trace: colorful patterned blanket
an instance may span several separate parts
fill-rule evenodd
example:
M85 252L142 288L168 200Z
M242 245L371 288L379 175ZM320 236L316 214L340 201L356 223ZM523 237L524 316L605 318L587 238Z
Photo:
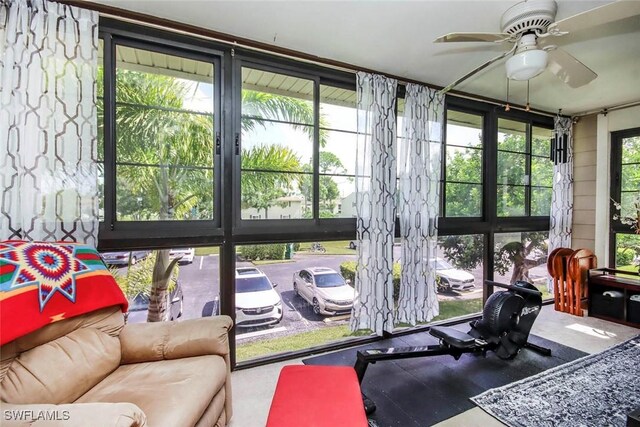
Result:
M127 300L95 249L82 244L11 241L1 241L0 246L0 346L51 323L113 305L121 305L122 311L126 312L128 305Z

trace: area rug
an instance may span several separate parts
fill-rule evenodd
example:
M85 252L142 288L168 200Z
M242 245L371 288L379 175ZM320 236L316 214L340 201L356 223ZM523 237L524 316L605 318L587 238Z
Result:
M484 358L480 356L464 355L457 362L452 356L441 356L380 362L369 366L362 385L363 392L376 403L377 409L369 418L370 426L385 427L423 427L432 425L475 407L469 398L484 391L513 382L585 356L584 352L535 336L529 336L532 343L551 348L553 356L547 357L524 348L516 359L507 361L500 359L491 352ZM354 349L349 349L305 359L302 363L314 365L338 365L353 366L356 359L356 351L365 348L406 347L436 344L438 340L426 332L382 340ZM468 330L468 326L463 324L455 327L461 330Z
M520 427L559 426L565 427L576 426L626 426L627 413L640 407L640 335L597 354L587 356L514 383L487 391L470 399L484 410L508 426Z

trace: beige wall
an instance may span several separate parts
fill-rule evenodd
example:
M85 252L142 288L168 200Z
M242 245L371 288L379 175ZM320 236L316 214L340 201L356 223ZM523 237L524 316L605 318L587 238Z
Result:
M598 257L598 267L608 266L609 242L610 159L611 151L610 132L632 128L640 126L640 106L636 106L606 113L602 113L581 117L574 127L574 226L572 240L572 248L578 248L582 247L592 249Z
M596 193L597 133L597 115L593 115L580 118L574 127L574 201L572 249L584 248L594 250L595 244Z

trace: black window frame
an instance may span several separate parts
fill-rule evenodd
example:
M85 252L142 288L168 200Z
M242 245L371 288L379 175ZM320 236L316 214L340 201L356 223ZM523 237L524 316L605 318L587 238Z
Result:
M233 113L234 141L239 140L238 151L234 147L233 172L233 207L234 213L232 219L234 240L238 243L256 243L261 241L273 243L300 242L320 240L342 240L355 238L355 218L319 218L319 143L320 85L331 86L356 91L356 76L346 72L328 69L317 65L301 63L293 60L274 57L267 54L240 50L235 51L233 65ZM242 220L240 210L241 136L241 109L242 71L243 67L302 78L314 81L314 103L313 178L313 217L309 219L280 219Z
M319 91L319 78L311 74L285 68L280 68L271 64L266 64L259 61L254 61L239 56L236 60L235 66L239 68L240 78L244 68L308 80L313 82L312 102L314 107L314 122L308 126L313 126L312 152L314 169L313 174L313 203L312 208L313 216L309 219L302 218L288 219L241 219L241 188L242 170L241 166L242 158L242 107L241 92L236 92L236 101L235 106L236 116L234 140L235 157L234 168L235 185L233 189L235 214L233 220L235 230L258 230L266 226L272 229L282 232L289 228L308 228L308 224L314 224L316 217L317 193L316 184L318 149L318 137L319 131L318 126L319 106L317 102L317 95ZM242 80L236 88L242 91ZM291 172L297 174L302 174L302 172Z
M610 188L609 213L609 248L608 261L611 268L616 267L616 250L617 246L616 239L618 234L636 234L630 225L623 224L619 219L615 221L614 216L618 212L615 208L614 201L621 202L622 188L622 170L623 166L622 159L622 141L627 138L634 137L640 137L640 127L638 127L611 132Z
M553 122L543 121L538 117L534 115L530 116L524 116L518 112L508 114L501 112L497 115L496 128L496 132L499 132L499 120L503 119L520 122L526 124L526 145L525 152L517 152L496 148L498 152L512 153L526 156L525 165L525 174L526 184L522 185L508 185L512 187L524 187L525 191L525 214L516 216L497 216L501 219L514 218L543 218L543 215L531 215L531 200L533 188L550 188L548 187L533 185L532 166L532 157L542 158L543 156L533 154L533 127L541 128L553 131ZM547 159L551 162L550 157L550 153L548 153ZM496 187L496 204L497 202L497 185ZM496 179L498 173L496 169Z
M469 219L473 221L482 220L486 217L486 207L483 202L486 198L485 186L486 187L487 164L485 158L487 137L485 128L487 120L487 113L476 109L463 107L452 102L446 104L443 122L443 135L440 188L440 206L441 218L447 218L448 220ZM465 148L456 144L449 144L447 138L447 133L448 117L449 111L453 111L478 116L481 118L483 124L482 131L482 142L478 148L469 147L470 149L481 150L482 161L481 178L480 183L475 183L451 181L447 181L447 166L446 162L447 148L449 146ZM480 214L476 216L447 216L446 207L446 193L447 183L474 185L481 185L483 195L480 208Z
M534 126L542 128L553 129L553 117L512 109L507 113L503 107L468 99L446 95L444 124L447 120L447 111L451 109L457 111L483 116L483 192L482 215L478 217L452 217L440 216L438 222L438 236L480 234L484 236L484 258L483 262L484 278L488 280L494 280L494 258L495 234L514 232L537 232L548 231L550 226L550 216L521 216L503 217L497 215L497 192L498 118L504 118L510 120L523 121L529 123L529 133ZM441 180L441 187L440 208L442 213L444 199L444 184L445 178L443 165ZM483 301L487 299L493 292L493 287L483 283Z
M101 250L123 248L169 248L175 245L175 239L180 239L181 246L190 246L204 243L213 244L221 243L223 234L222 229L222 154L216 149L224 138L222 101L223 97L223 50L215 47L194 44L189 38L177 36L176 40L170 41L152 31L140 33L118 21L100 18L99 38L103 41L104 93L104 179L105 183L104 200L104 218L99 227L99 246ZM116 46L123 46L191 59L212 64L214 68L214 186L213 190L214 218L210 220L186 220L118 221L116 217L116 169L117 165L116 152L116 120L115 116L116 100Z
M153 221L143 224L113 223L112 200L115 200L115 154L113 144L107 149L108 141L113 141L114 114L108 112L107 106L114 102L114 93L107 93L108 88L113 88L115 64L108 64L115 56L105 54L105 68L113 69L113 73L105 73L105 175L108 164L114 164L109 179L105 176L105 220L100 223L98 250L154 249L171 248L177 245L193 247L216 246L220 247L220 312L235 318L235 276L236 246L246 244L302 242L340 240L353 240L356 235L356 220L352 218L318 218L318 196L314 195L315 212L313 220L306 220L300 225L293 225L293 220L256 221L241 223L235 220L240 216L238 194L223 189L239 189L239 156L235 154L235 134L241 131L239 106L242 87L241 68L244 63L255 67L270 67L278 72L311 75L316 79L316 93L322 84L356 91L355 74L263 52L259 52L190 35L182 34L109 18L101 17L99 25L100 38L104 40L105 51L114 49L113 40L129 40L151 46L169 49L171 54L193 53L196 57L217 58L219 62L214 73L219 79L219 104L215 108L217 122L214 127L221 132L221 153L216 170L216 188L220 190L217 222L209 227L201 220L188 225L175 220L163 225ZM497 115L531 121L542 127L553 127L553 117L514 110L508 114L500 107L493 104L450 95L445 96L445 110L450 107L483 115L483 211L481 217L441 217L439 221L439 235L482 234L484 241L484 278L493 279L493 260L494 234L503 232L544 231L549 229L549 217L520 217L498 218L496 214L496 173L489 173L496 165ZM249 367L327 350L348 347L355 344L374 341L379 338L362 337L344 342L326 344L300 351L273 355L236 364L235 355L235 329L231 329L229 337L231 362L234 369ZM315 145L314 192L318 192L318 130L316 130ZM404 96L404 85L398 84L398 97ZM493 290L486 286L482 297L487 298ZM319 115L320 95L314 101ZM399 223L396 217L396 236L400 236Z

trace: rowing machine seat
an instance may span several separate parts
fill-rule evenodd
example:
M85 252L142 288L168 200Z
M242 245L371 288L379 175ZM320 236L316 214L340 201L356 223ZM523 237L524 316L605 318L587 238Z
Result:
M429 329L430 334L440 339L445 343L456 348L469 348L478 345L476 339L472 336L466 333L450 327L434 326Z

